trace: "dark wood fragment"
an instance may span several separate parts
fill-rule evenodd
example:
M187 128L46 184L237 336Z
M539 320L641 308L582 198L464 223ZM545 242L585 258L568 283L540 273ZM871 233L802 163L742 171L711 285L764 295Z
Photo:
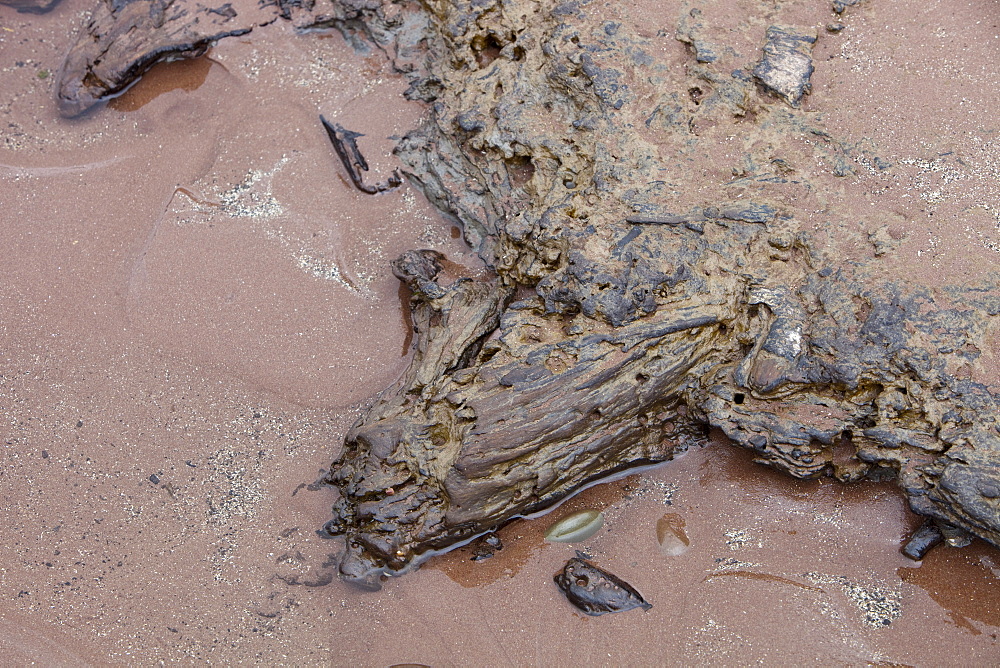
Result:
M637 590L622 579L582 558L574 557L567 562L563 570L554 577L554 581L570 602L587 615L598 616L609 613L621 612L639 608L647 611L653 606L646 602Z
M369 171L369 166L357 144L357 139L365 134L347 130L337 123L331 123L322 116L319 117L327 133L336 152L355 187L365 193L374 194L394 189L402 185L402 178L398 169L395 169L386 182L373 185L365 185L362 173Z

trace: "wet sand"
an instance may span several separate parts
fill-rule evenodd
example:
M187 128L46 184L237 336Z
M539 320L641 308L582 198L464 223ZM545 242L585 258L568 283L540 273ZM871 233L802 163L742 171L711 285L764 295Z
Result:
M984 664L1000 660L1000 552L979 542L962 550L938 548L918 565L897 553L901 541L918 523L890 482L791 481L717 439L660 468L587 490L547 516L502 528L503 549L486 561L471 561L471 546L439 557L372 595L331 580L337 544L314 534L328 518L333 491L313 484L337 454L343 435L374 395L403 371L409 339L404 299L387 263L407 248L436 248L473 274L482 267L445 221L409 186L374 198L353 190L318 122L320 112L359 132L376 181L392 172L391 137L412 128L425 110L399 96L404 87L377 54L356 55L337 34L295 35L281 23L223 43L197 61L160 66L124 96L80 120L59 120L52 100L53 74L90 3L66 0L51 13L32 17L1 6L0 195L0 428L5 442L0 495L6 513L0 548L0 655L5 662L59 665L217 662L354 665L799 663ZM996 124L999 30L991 3L951 1L865 4L845 16L841 34L820 36L810 108L824 111L829 128L856 143L868 139L896 166L888 175L860 168L847 187L867 191L856 212L884 246L843 244L844 260L869 259L882 247L885 272L933 283L973 283L996 266L999 245ZM551 579L578 547L638 589L655 607L594 619L573 610ZM605 510L605 528L580 545L545 544L541 537L552 521L583 507ZM826 3L798 2L774 19L811 21ZM973 373L988 382L997 377L998 346ZM631 6L635 23L656 9L673 22L679 9ZM718 3L705 3L705 13L739 15ZM684 48L668 37L664 49Z

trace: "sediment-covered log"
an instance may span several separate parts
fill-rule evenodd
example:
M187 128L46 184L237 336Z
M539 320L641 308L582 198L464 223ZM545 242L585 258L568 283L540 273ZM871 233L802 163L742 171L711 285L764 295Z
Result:
M417 349L406 376L382 394L351 432L328 480L341 492L326 533L347 536L341 572L346 579L376 589L382 575L405 572L431 555L552 505L592 482L647 463L665 461L716 427L763 462L797 477L895 478L915 511L936 520L944 531L973 534L1000 546L1000 446L996 395L973 374L1000 310L998 285L934 288L879 278L869 268L822 249L858 228L836 206L859 150L824 131L815 115L793 107L807 94L813 32L791 26L761 27L758 52L740 53L711 44L695 12L683 15L677 38L694 47L688 62L661 62L651 41L575 2L505 0L385 3L345 0L336 4L281 3L276 10L300 26L339 26L349 38L371 40L411 79L410 96L431 103L431 120L402 139L397 148L411 178L442 211L463 223L465 235L494 273L490 279L441 284L436 253L412 251L395 262L394 271L412 290ZM887 162L868 154L868 163L890 170ZM124 63L105 62L120 73Z

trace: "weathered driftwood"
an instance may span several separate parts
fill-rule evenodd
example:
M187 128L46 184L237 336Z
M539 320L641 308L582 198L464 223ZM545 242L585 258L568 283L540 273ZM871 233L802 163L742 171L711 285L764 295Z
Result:
M372 41L412 80L409 96L433 102L431 122L403 138L397 149L412 179L445 212L461 222L467 239L494 271L493 279L441 285L435 252L412 251L394 263L394 272L412 289L417 348L409 370L352 429L328 480L341 491L327 533L347 536L341 575L364 586L378 587L381 575L405 572L433 554L545 508L592 482L643 464L664 461L715 426L758 459L797 477L895 477L916 512L929 516L948 532L966 531L1000 546L1000 451L996 396L971 378L991 319L1000 314L1000 292L995 285L938 290L874 280L864 268L822 255L796 216L801 202L822 206L816 195L851 170L851 148L838 143L807 114L791 107L808 89L810 39L782 40L779 34L806 34L782 27L760 35L762 49L734 69L702 35L697 13L684 16L677 36L695 50L685 67L667 67L620 24L596 20L577 4L512 0L385 3L345 0L335 4L283 3L274 9L300 26L337 26L351 39ZM735 137L746 153L743 170L723 177L713 146ZM830 175L797 174L794 167L821 158L832 167ZM826 206L827 227L850 234L835 206ZM119 74L135 66L106 62ZM769 78L769 67L782 69L780 80Z
M233 0L223 3L178 2L174 0L101 0L84 26L78 40L67 55L57 86L57 99L61 115L72 117L83 113L99 101L122 92L157 62L202 56L217 39L249 33L255 25L275 20L277 12L272 8L262 7L254 0Z

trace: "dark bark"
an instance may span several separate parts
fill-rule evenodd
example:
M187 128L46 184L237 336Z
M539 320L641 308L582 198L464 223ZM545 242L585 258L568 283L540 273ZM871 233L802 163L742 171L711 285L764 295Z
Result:
M354 426L328 480L341 491L326 532L348 538L340 569L344 578L377 589L382 575L402 573L437 553L549 506L588 484L645 464L664 461L717 427L758 460L798 477L833 476L843 481L894 476L914 509L946 528L1000 543L1000 443L995 395L969 378L1000 305L996 284L935 290L874 278L869 270L817 251L825 238L798 220L803 201L824 212L828 237L849 235L856 226L815 194L840 192L836 178L850 175L858 149L830 137L812 115L788 107L806 93L811 61L792 67L797 87L780 89L768 83L779 34L805 34L775 27L760 35L762 50L736 70L709 48L693 12L677 34L696 49L686 67L665 67L648 54L648 45L618 24L590 19L575 2L466 1L387 4L347 0L336 4L282 3L277 10L300 26L336 25L351 39L376 43L412 81L410 96L432 102L432 120L400 141L397 151L411 177L440 209L463 223L466 238L495 272L490 280L438 284L439 258L433 251L408 252L393 269L410 288L418 348L408 372ZM712 149L734 138L745 154L743 171L704 188L708 175L737 172ZM829 174L797 174L794 167L819 161L832 166ZM93 63L75 68L65 85L80 88ZM116 55L100 65L118 72L135 71ZM807 39L791 45L808 61ZM757 86L759 81L787 99L777 100ZM874 154L864 156L879 169L890 168Z

